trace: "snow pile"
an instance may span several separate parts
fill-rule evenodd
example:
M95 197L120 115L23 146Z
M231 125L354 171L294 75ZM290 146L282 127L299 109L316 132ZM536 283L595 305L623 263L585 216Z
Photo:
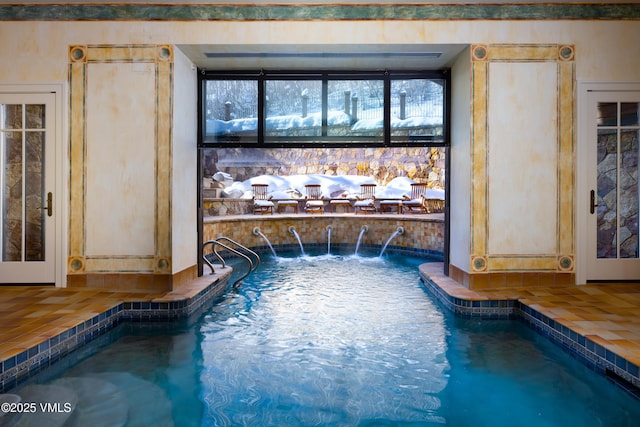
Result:
M353 175L344 175L336 176L317 174L303 175L278 176L268 175L260 175L241 182L235 181L222 192L224 197L249 199L253 197L252 184L268 184L268 197L278 200L292 198L304 198L306 194L305 184L320 184L322 197L327 199L340 197L355 199L360 193L362 184L377 184L372 177ZM388 186L376 186L375 198L406 198L410 196L412 180L405 177L398 177L389 182ZM425 196L431 198L444 199L444 190L428 189Z
M267 117L265 125L267 130L281 130L318 127L322 126L322 113L313 113L303 118L299 115L288 115ZM243 118L227 121L212 119L206 120L206 133L210 135L217 135L234 134L242 132L257 131L257 118ZM436 116L434 117L411 117L403 120L396 118L391 118L391 128L418 128L442 126L442 117ZM383 128L384 122L382 116L378 119L361 119L352 125L352 131L378 130ZM332 110L328 112L327 126L342 126L351 124L351 117L342 111Z
M303 118L298 115L275 116L266 118L266 129L284 130L289 129L318 127L322 126L322 113L313 113ZM220 135L252 131L257 131L257 118L243 118L226 121L215 119L210 119L206 121L206 128L207 134ZM327 119L329 126L350 125L350 116L343 112L339 111L329 111ZM382 128L381 124L378 128Z

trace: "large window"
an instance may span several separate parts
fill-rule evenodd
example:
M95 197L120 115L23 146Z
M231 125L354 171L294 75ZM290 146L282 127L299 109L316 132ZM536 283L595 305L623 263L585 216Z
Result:
M200 145L216 147L235 146L337 146L448 145L448 98L449 84L448 73L441 71L413 72L284 72L246 71L226 72L201 71L199 75Z

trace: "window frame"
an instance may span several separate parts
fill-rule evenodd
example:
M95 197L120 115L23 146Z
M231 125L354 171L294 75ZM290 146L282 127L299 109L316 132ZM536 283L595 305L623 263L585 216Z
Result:
M450 147L450 118L451 82L449 69L438 70L402 71L311 70L210 70L198 69L198 146L202 148L243 147L285 148L290 147L304 148L309 147L371 147L382 146L386 147L437 146ZM266 80L321 80L323 96L323 125L322 136L293 137L265 138L266 113L265 108L265 84ZM372 140L372 136L327 136L327 108L326 97L328 82L336 80L382 80L384 96L383 113L383 136ZM236 140L214 141L206 140L206 127L205 106L206 83L212 80L250 80L258 82L258 97L257 104L258 112L257 137L244 138L240 137ZM443 134L436 139L431 136L413 136L401 141L395 140L391 135L391 81L405 79L426 79L443 81Z

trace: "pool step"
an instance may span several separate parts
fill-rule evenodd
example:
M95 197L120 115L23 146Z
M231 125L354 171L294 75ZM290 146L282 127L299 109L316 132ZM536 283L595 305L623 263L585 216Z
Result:
M91 376L107 381L117 386L120 391L124 394L129 405L127 427L145 426L164 427L173 427L172 405L163 389L156 385L139 377L133 375L127 372L104 372L106 373L91 374Z
M15 408L16 412L6 413L3 418L2 426L20 427L29 426L38 426L57 427L65 425L72 415L79 399L77 393L73 390L68 388L55 385L27 385L15 393L21 397L21 406ZM57 405L57 409L54 410L54 406L50 406L48 411L42 411L40 405Z
M58 379L47 385L28 385L16 391L23 403L35 404L35 411L27 410L20 413L5 414L0 425L10 427L42 426L53 427L89 426L93 427L110 426L114 427L121 426L133 427L138 426L146 426L173 427L172 404L162 389L154 384L126 372L106 372L77 377L67 377Z

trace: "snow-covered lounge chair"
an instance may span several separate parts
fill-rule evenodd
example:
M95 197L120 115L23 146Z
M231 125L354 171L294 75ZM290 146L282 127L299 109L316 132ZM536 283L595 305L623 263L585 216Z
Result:
M271 200L268 200L268 184L252 184L253 194L253 214L272 214L275 206Z
M403 213L427 213L425 202L425 193L428 187L427 183L411 183L411 194L409 199L402 202Z
M324 202L322 199L322 192L320 184L307 184L305 186L306 194L305 211L311 213L324 213Z
M361 191L360 195L358 199L354 204L354 208L355 214L361 213L365 214L374 213L376 212L375 201L375 190L376 184L360 184Z

